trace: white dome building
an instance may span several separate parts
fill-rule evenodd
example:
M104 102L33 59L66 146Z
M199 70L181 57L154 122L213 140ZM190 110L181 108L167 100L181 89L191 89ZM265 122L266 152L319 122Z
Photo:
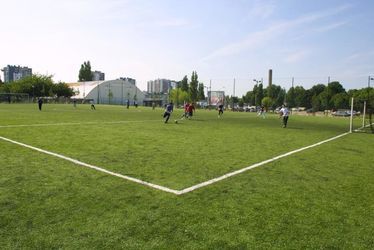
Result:
M144 101L145 97L144 93L136 87L136 85L129 81L121 79L116 80L102 81L94 81L73 83L67 84L75 91L76 95L72 97L73 99L90 100L97 104L107 104L126 105L128 100L131 106L136 102L140 105L142 105Z

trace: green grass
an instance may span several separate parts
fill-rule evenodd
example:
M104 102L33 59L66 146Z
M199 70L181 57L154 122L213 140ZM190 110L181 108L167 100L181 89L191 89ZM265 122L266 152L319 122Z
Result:
M98 172L0 140L0 245L4 248L72 248L181 249L312 248L370 249L374 247L374 167L374 135L355 133L277 161L181 196L166 193ZM46 105L41 113L34 105L0 105L0 125L78 123L83 124L33 127L0 127L1 136L64 155L123 174L175 189L182 189L275 156L343 133L348 130L348 119L290 116L288 129L281 128L281 121L275 116L270 115L264 120L251 113L225 113L223 119L218 119L215 111L198 111L193 120L167 124L162 123L162 110L142 108L128 110L123 107L98 105L96 111L89 110L89 106L82 105L75 109L70 105ZM178 109L172 119L182 114ZM361 123L357 118L356 127Z

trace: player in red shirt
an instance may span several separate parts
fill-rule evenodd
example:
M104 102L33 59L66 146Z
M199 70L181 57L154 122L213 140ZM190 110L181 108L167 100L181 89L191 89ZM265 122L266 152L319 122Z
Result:
M186 104L185 102L184 108L184 112L180 119L184 120L182 119L187 118L188 118L188 113L189 115L188 110L190 104L187 102Z
M193 104L191 103L188 107L188 116L190 120L193 115L194 110L195 112L195 108Z

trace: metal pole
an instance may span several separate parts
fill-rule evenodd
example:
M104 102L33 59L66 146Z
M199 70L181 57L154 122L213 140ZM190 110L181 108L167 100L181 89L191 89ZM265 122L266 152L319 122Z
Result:
M363 129L365 127L365 123L366 109L366 101L364 101L363 116L362 125Z
M328 76L328 85L330 82L330 76Z
M235 85L236 81L234 77L233 88L233 96L235 96Z
M354 99L352 96L351 103L351 109L350 124L350 133L352 133L353 119L353 107Z
M234 103L235 89L235 79L234 77L233 88L232 103L232 108L234 112Z

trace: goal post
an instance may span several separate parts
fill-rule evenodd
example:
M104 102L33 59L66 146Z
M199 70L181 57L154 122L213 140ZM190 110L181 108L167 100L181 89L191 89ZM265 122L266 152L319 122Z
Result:
M352 98L351 101L350 123L350 127L349 131L352 133L353 132L357 132L374 133L374 126L373 113L373 109L372 104L373 100L366 100L362 101L358 100ZM361 118L362 119L357 119L353 118L356 116Z
M353 125L353 114L354 116L353 112L354 100L353 96L351 99L351 105L350 120L350 133L352 133Z
M15 103L28 103L30 102L30 98L29 94L25 93L0 93L0 103L10 103L8 104Z

